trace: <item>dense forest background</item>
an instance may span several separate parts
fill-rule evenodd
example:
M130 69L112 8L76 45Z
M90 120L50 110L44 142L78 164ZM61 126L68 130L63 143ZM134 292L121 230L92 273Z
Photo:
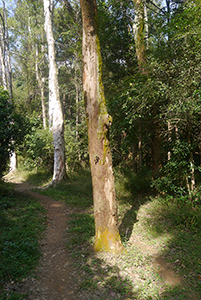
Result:
M137 188L143 189L150 185L158 191L193 197L197 183L200 179L201 151L200 118L201 76L201 27L200 23L201 9L200 1L167 0L163 1L106 1L98 0L98 15L99 35L101 47L103 80L108 110L113 119L110 131L110 140L114 166L131 173L139 179ZM12 100L7 99L11 110L6 113L11 120L1 126L11 141L9 150L15 149L19 162L27 168L44 167L51 172L53 167L53 150L52 135L48 123L48 67L47 44L44 29L43 1L23 0L15 1L7 1L5 7L1 9L1 47L4 61L11 60L12 80ZM53 24L56 52L60 98L62 103L65 123L65 144L67 172L80 170L89 166L87 128L85 117L82 87L82 22L79 1L75 0L54 2ZM143 7L142 38L146 54L146 72L142 72L136 52L136 27L140 26L137 20L137 2ZM9 75L5 81L1 70L2 85L8 89ZM5 64L5 73L9 74L9 64Z

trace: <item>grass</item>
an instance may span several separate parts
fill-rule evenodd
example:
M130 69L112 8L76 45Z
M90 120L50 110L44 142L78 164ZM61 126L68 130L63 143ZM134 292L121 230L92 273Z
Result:
M200 279L201 269L200 255L201 251L201 239L199 218L201 211L200 207L194 207L188 203L180 202L173 198L152 196L147 187L147 178L143 189L147 193L140 193L135 186L143 186L142 177L138 185L137 177L115 171L116 189L119 211L120 234L126 250L121 256L115 256L103 253L94 253L92 247L94 240L94 224L92 200L92 192L90 174L86 172L70 178L55 188L50 188L41 192L56 199L64 201L75 210L67 227L68 248L71 253L75 266L79 284L79 293L83 293L89 299L136 299L140 300L149 299L171 300L184 299L199 299L201 292L201 283Z
M68 242L66 246L72 257L78 283L78 297L88 299L97 299L101 300L112 299L128 300L132 299L143 300L149 299L158 300L196 300L201 299L201 223L201 207L180 199L166 196L162 197L156 196L147 188L148 178L144 184L141 177L139 185L137 176L131 176L127 173L123 174L117 170L115 174L116 182L116 190L119 213L120 234L126 250L120 257L104 253L94 253L92 246L94 241L94 225L92 191L90 173L86 172L71 176L55 188L51 187L46 190L38 190L43 194L48 195L55 199L65 201L72 210L71 218L67 225L66 234ZM135 188L143 185L144 194ZM34 182L34 177L31 177Z
M15 192L11 189L10 185L2 182L0 182L0 300L22 299L24 295L19 295L13 291L9 293L4 293L3 288L6 283L13 281L19 281L30 274L38 262L40 255L38 241L41 233L44 229L45 212L44 209L37 201L19 193Z
M45 186L50 183L52 179L52 175L44 170L42 169L33 168L32 170L27 169L20 165L18 169L13 172L9 173L4 177L5 179L6 180L10 182L14 181L15 183L19 183L22 181L26 181L35 186Z
M92 185L90 175L90 173L86 171L82 171L81 177L79 174L74 174L68 177L68 180L64 181L60 183L55 187L52 186L47 189L40 191L41 194L50 196L51 197L57 200L61 200L66 202L67 204L72 206L73 207L84 209L88 209L92 207L93 203L92 196Z

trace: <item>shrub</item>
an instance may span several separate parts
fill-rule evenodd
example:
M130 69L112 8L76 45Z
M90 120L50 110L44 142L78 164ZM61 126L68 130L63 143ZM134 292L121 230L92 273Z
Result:
M12 123L12 105L9 100L9 96L8 92L1 87L0 88L0 178L2 177L3 173L6 169L7 163L9 159L9 155L11 150L12 150L11 146L12 128L13 128Z
M66 155L68 170L71 171L78 171L82 168L87 167L89 163L88 146L88 140L87 129L86 125L82 124L81 123L78 127L78 133L76 138L76 129L74 125L69 123L67 123L65 127L65 147Z
M24 164L28 169L32 169L36 167L41 167L45 168L49 171L52 169L53 165L54 156L53 141L53 137L52 132L48 129L50 128L44 129L43 130L42 125L39 120L34 117L30 120L29 131L24 137L23 143L20 147L19 149L19 153L24 157Z

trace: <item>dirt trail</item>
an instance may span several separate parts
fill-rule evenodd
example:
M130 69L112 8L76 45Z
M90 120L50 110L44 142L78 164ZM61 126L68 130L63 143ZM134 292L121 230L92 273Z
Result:
M136 239L132 241L135 245L136 247L140 249L143 253L151 255L153 257L152 261L153 265L154 266L156 271L167 285L171 287L177 286L177 285L182 283L182 279L175 273L171 264L167 262L166 261L160 254L158 257L158 251L156 247L153 247L146 244L141 241L137 238L134 238Z
M28 183L15 182L15 189L20 192L27 194L27 197L32 197L37 199L47 209L47 228L40 243L42 254L40 261L36 270L36 278L25 278L20 284L12 283L8 288L22 293L26 293L29 295L25 299L32 300L71 300L80 299L84 300L93 299L99 299L97 294L95 298L90 292L88 293L81 291L77 292L77 271L73 266L71 257L66 248L67 238L65 237L66 223L69 217L68 216L71 212L67 206L62 202L54 200L50 197L41 195L33 191ZM165 259L162 256L158 255L158 248L150 246L141 241L140 237L133 235L130 241L136 247L145 254L149 254L152 258L152 264L155 270L163 280L165 284L171 287L175 287L182 282L181 278L174 272L171 264L167 263ZM108 259L114 266L118 261L115 256L112 260L109 255ZM128 274L132 273L131 278L135 271L136 270L131 268ZM107 295L107 289L106 287L105 295ZM110 299L109 295L106 299ZM134 275L134 282L136 279Z
M39 279L27 278L20 285L21 292L28 292L29 294L27 299L34 300L55 300L53 299L62 300L73 300L77 297L74 294L76 287L76 282L74 276L74 272L70 257L66 249L65 245L67 241L65 237L66 223L68 216L70 212L64 203L52 199L46 196L44 196L32 191L27 183L16 184L16 190L24 193L34 198L38 199L47 210L47 228L43 238L40 242L42 257L37 268L36 273Z

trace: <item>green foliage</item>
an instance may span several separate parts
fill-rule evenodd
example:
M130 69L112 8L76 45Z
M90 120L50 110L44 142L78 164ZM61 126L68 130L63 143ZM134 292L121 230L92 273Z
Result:
M118 80L125 76L127 72L131 72L133 68L134 58L135 54L134 43L132 28L134 17L133 0L127 0L122 2L113 0L109 2L107 1L97 0L98 8L98 14L99 36L101 47L101 51L103 63L103 69L104 85L107 89L111 83L113 87Z
M49 195L54 198L58 200L65 200L68 205L72 205L75 207L81 208L82 207L86 207L90 208L91 207L93 203L92 190L92 185L90 172L85 170L85 171L82 170L77 173L73 173L69 174L68 179L67 181L63 181L58 184L55 188L51 187L47 189L39 191L44 195Z
M26 134L24 138L23 143L20 148L19 153L23 156L24 160L24 166L28 168L32 169L36 167L42 167L49 171L51 171L53 166L54 152L53 147L53 137L52 132L48 129L50 128L44 129L43 130L42 125L38 119L33 117L30 121L29 128L29 132Z
M16 292L10 292L8 295L8 292L3 292L2 296L1 294L0 296L0 300L24 300L27 295L25 294L20 294L20 295Z
M30 119L28 116L14 112L13 115L13 135L14 145L15 149L16 149L20 148L23 143L23 140L25 136L30 130Z
M40 204L29 197L17 193L7 188L6 188L5 183L0 185L0 290L3 284L11 280L15 280L27 276L36 264L40 256L38 241L39 235L44 229L44 209ZM17 298L11 298L12 299L19 299Z
M186 187L186 180L190 175L191 170L189 161L190 149L189 144L185 141L176 140L173 148L172 146L171 158L164 164L159 177L156 179L152 180L152 186L159 192L169 193L173 194L183 195L187 192Z
M8 92L1 87L0 88L0 177L1 179L3 173L6 169L9 158L10 151L12 150L11 141L12 136L13 132L12 125L13 120L12 119L12 112L13 108L11 103L10 102L9 96Z
M201 227L201 194L200 190L196 190L190 200L188 195L175 196L165 195L152 198L153 203L153 210L156 209L156 205L158 206L156 211L160 211L160 215L161 216L157 215L160 229L156 229L161 231L165 230L166 224L162 225L161 220L165 218L174 229L189 230L192 232L199 232ZM151 223L156 224L155 216L158 212L149 211L152 216L151 218L147 220L147 226L150 226L151 231Z
M147 168L146 167L142 167L140 171L136 174L135 174L129 169L124 168L122 171L125 177L128 178L127 183L126 181L125 186L126 190L130 191L133 195L135 195L139 193L146 193L150 191L150 185L152 176L152 172Z
M74 215L72 215L72 219L69 224L69 228L70 227L68 232L71 233L71 240L69 244L68 242L68 247L72 249L73 249L74 246L77 246L77 244L81 244L83 245L90 241L94 235L95 233L95 228L94 219L92 215L86 214L82 213L84 214Z
M66 124L65 129L65 146L66 156L68 171L71 172L76 172L84 168L88 167L89 163L88 146L88 141L87 128L86 123L80 124L76 130L76 127L70 122ZM77 129L77 134L76 132Z
M10 10L13 12L8 19L9 29L12 33L9 40L10 53L14 53L14 57L12 67L13 88L14 100L17 112L26 113L30 115L36 110L41 115L41 109L40 89L36 77L36 62L38 62L38 70L41 77L45 77L48 76L46 58L47 48L45 47L44 30L43 3L40 1L33 1L25 0L21 2L16 2L16 6L11 4ZM38 55L36 55L36 47L38 47ZM27 14L24 13L25 10Z

